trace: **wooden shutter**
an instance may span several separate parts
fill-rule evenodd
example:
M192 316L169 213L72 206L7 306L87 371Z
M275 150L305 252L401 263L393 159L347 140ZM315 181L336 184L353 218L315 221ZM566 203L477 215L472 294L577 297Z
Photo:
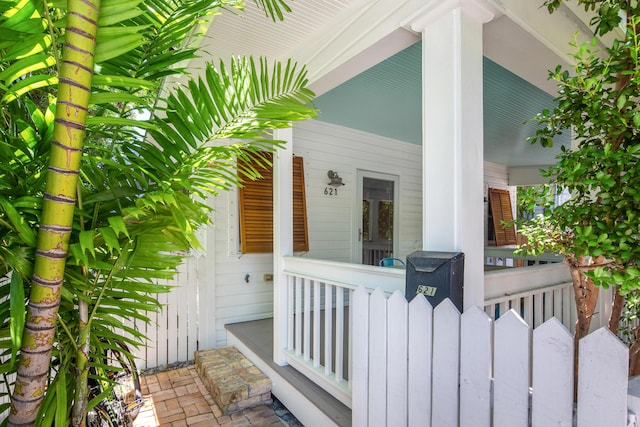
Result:
M254 181L245 181L239 192L240 229L241 235L241 245L243 253L273 252L273 172L272 167L259 167L254 162L253 166L261 173L262 178ZM309 251L303 161L302 157L293 157L293 229L294 251ZM270 161L272 160L272 153L267 153L263 156Z
M512 221L513 219L511 200L509 191L506 190L490 188L489 191L489 197L493 219L493 223L494 227L496 244L497 246L510 245L516 245L516 234L514 225L506 226L501 221Z
M293 250L298 252L303 251L309 251L307 220L306 209L306 200L303 159L302 157L293 157L293 186L292 190L293 194Z

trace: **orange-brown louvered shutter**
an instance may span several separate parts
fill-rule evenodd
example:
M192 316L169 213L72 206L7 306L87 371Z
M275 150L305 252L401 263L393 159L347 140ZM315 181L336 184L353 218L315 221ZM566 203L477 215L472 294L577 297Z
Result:
M272 167L260 166L254 161L250 164L261 174L261 178L251 181L247 180L239 190L239 200L241 243L242 253L271 252L273 247L273 214L272 181L273 183ZM263 157L271 163L272 157L271 153L264 153Z
M309 251L308 230L307 225L306 204L306 200L303 159L302 157L294 157L293 160L293 244L293 250L298 252L303 251Z
M251 165L261 173L262 178L254 181L245 181L239 192L239 198L241 245L242 253L273 252L273 180L272 167L259 167L255 162ZM304 178L303 158L294 156L293 163L293 227L294 251L309 251ZM262 156L271 162L272 158L271 153L266 153Z
M508 190L489 188L489 198L490 202L496 241L496 246L511 245L516 244L516 234L514 225L506 226L501 222L505 221L507 222L513 220L512 208L510 194Z

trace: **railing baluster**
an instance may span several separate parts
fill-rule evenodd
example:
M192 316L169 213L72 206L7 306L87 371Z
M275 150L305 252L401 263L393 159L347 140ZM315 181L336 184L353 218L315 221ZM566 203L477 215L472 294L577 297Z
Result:
M533 325L534 313L533 296L528 296L523 298L523 302L524 318L528 325Z
M534 314L534 328L540 325L544 322L543 315L543 307L544 293L542 294L536 294L533 296Z
M296 282L295 286L296 290L295 297L296 302L295 319L295 351L298 356L302 354L302 286L304 279L300 278L296 278Z
M295 280L296 280L294 276L288 275L287 278L287 349L291 351L294 349L294 321L295 317L294 296L294 284Z
M338 383L343 381L343 373L344 347L343 343L344 335L344 312L345 308L344 303L344 288L338 288L336 295L336 314L335 353L335 379Z
M544 308L544 316L543 323L553 317L554 299L554 292L552 291L548 291L544 293L544 302L543 300Z
M352 289L348 289L349 300L348 305L349 309L348 322L347 336L348 347L347 351L348 357L347 366L349 367L348 376L348 386L349 390L352 390L353 383L352 379L353 375L353 316L352 305L355 291Z
M572 298L572 288L569 287L562 290L562 304L563 310L562 314L563 320L564 325L573 332L576 329L571 329L571 326L575 324L576 317L572 314L576 312L572 309L571 300L575 300L575 298Z
M321 348L320 344L321 336L320 338L321 324L321 302L320 287L321 285L319 281L315 280L314 282L313 303L314 308L313 315L313 365L316 369L320 367L320 360Z
M497 317L504 315L509 310L508 301L504 301L499 304L499 311Z
M303 357L305 361L310 361L310 351L311 315L311 280L308 279L304 281L304 290L303 294L304 304L304 311L303 315L304 319L303 344Z
M332 355L333 349L332 342L333 334L332 329L333 307L333 290L334 286L327 283L325 283L325 329L324 344L325 348L324 357L325 375L329 376L332 372Z

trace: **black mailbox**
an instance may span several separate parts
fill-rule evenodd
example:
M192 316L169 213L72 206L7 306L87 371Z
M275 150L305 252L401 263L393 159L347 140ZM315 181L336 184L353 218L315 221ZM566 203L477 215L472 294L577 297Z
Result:
M446 252L417 251L407 256L406 271L406 290L405 295L408 301L419 293L423 293L434 308L445 298L449 298L462 313L463 306L464 253Z

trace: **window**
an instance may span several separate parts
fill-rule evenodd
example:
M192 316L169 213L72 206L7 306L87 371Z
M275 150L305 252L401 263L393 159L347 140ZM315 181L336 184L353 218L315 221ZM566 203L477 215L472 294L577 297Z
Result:
M492 217L493 231L495 234L495 240L497 246L516 244L516 236L515 227L512 225L506 226L502 223L503 221L507 222L513 220L513 216L509 191L500 189L489 188L489 193L490 213Z
M378 201L378 238L382 240L392 240L393 236L393 201Z
M271 166L259 166L256 162L251 165L260 172L263 178L253 181L246 180L239 190L239 197L241 248L243 253L260 253L273 252L273 170ZM293 241L294 251L309 251L303 160L302 157L293 157ZM272 162L272 153L265 153L263 157Z

